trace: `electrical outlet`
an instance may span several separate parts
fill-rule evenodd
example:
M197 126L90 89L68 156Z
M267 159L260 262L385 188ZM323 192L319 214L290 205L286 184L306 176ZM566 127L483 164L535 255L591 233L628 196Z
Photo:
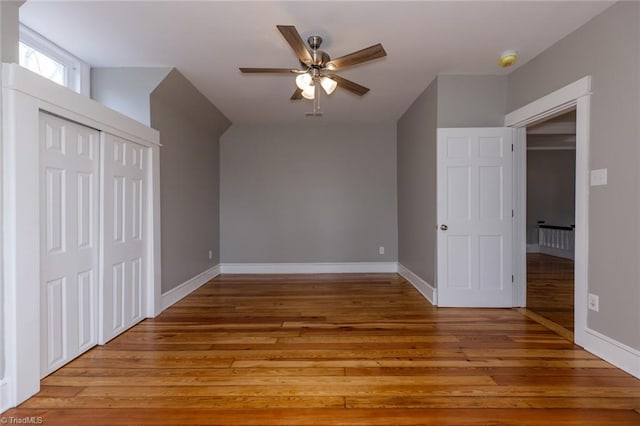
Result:
M379 253L380 255L384 255L385 251L385 250L384 246L380 246L379 249Z
M209 259L211 260L213 258L213 254L212 250L209 250L208 255Z
M588 296L588 308L593 311L598 312L599 310L599 296L589 293Z

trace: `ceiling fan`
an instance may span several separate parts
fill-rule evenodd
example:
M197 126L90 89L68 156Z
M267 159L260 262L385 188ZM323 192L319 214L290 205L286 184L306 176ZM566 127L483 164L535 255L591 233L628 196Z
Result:
M336 87L340 87L360 96L368 92L370 89L333 73L333 72L355 65L386 56L386 52L380 43L332 60L326 52L319 50L323 40L320 36L314 35L308 38L309 50L303 41L295 26L285 25L277 25L278 29L292 48L300 62L302 69L282 68L240 68L241 73L272 73L297 74L296 81L297 87L290 100L298 100L303 98L315 100L314 107L316 113L316 104L319 97L319 86L328 94L332 93Z

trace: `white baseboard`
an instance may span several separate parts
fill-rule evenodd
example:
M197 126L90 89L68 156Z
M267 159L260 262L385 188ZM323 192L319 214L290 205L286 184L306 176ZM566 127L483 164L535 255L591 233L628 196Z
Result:
M301 274L324 273L393 273L397 272L397 262L350 262L348 263L227 263L221 264L221 272L233 274Z
M529 244L529 242L526 246L526 252L529 253L540 253L540 246L537 244Z
M640 379L640 351L630 347L598 332L586 327L584 335L585 342L575 342L582 346L586 350L619 368Z
M414 273L402 265L403 264L398 263L398 274L404 278L416 288L432 305L437 306L437 289L430 285L430 284L423 280Z
M0 380L0 414L7 410L13 407L11 401L9 397L9 385L6 379L2 379L4 380Z
M217 265L201 273L185 282L170 290L166 293L162 294L161 298L162 310L166 309L209 281L222 273L220 265Z
M209 281L222 273L243 274L293 274L298 273L302 274L311 273L397 273L397 262L351 262L349 263L231 263L221 264L211 268L194 277L162 295L162 310L166 309Z
M538 244L527 244L526 249L526 253L539 253L562 258L570 259L574 259L574 252L572 251L555 248L551 247L541 246Z
M572 251L566 250L550 247L540 246L539 251L539 253L557 257L568 259L574 259L574 252Z

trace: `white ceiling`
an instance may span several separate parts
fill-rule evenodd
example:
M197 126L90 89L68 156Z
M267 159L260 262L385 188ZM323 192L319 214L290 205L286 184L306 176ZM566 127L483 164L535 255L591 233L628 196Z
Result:
M261 1L257 2L231 1L170 2L166 1L121 2L105 1L29 1L20 8L20 17L22 22L95 67L176 67L234 123L262 123L319 120L327 122L388 122L397 120L437 74L505 74L522 65L608 7L613 2L575 1L424 2L334 1ZM295 25L304 39L315 34L324 37L322 48L335 58L359 49L381 42L389 56L342 71L340 75L370 88L370 92L361 98L338 88L330 97L321 98L324 118L308 118L303 114L311 109L311 101L289 101L295 87L293 75L242 75L237 67L298 67L297 58L276 28L276 24ZM497 66L498 54L507 49L515 49L520 54L517 64L508 70Z

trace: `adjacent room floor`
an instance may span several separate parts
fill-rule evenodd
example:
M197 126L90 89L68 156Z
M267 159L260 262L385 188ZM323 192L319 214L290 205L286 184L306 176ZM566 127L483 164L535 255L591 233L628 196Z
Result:
M219 276L151 321L146 320L104 346L95 348L43 380L41 392L2 417L41 416L43 424L85 425L162 424L241 424L245 425L324 424L428 424L625 425L640 424L640 381L590 354L513 309L460 309L432 307L410 284L395 274L351 275Z
M527 257L527 308L573 333L574 329L574 260L567 259L536 253L529 253Z

